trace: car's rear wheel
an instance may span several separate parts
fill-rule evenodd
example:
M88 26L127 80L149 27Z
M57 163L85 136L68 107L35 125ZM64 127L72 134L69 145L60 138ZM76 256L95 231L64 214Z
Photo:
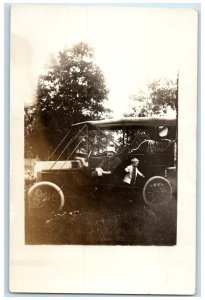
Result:
M171 185L167 179L163 177L159 176L155 176L153 177L152 177L146 182L144 187L143 190L143 198L146 204L151 205L157 204L161 204L169 202L172 196L172 189Z
M41 182L37 183L33 186L31 188L28 193L28 197L26 205L27 209L27 211L31 214L38 214L39 216L48 215L48 214L60 211L63 207L65 202L63 193L61 189L55 184L50 182Z

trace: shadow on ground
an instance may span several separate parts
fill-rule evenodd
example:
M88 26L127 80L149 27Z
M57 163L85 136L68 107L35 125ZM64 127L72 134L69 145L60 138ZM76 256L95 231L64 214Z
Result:
M67 199L68 205L67 209L58 213L53 213L48 216L43 216L39 213L31 214L26 213L25 220L25 240L26 244L61 244L96 245L176 245L176 227L177 207L176 198L172 197L171 201L168 203L151 207L145 206L142 200L139 196L132 201L125 197L117 197L112 194L95 198L85 197L74 197Z

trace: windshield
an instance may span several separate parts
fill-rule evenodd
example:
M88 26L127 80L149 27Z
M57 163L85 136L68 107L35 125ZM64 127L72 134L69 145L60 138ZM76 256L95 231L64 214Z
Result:
M153 127L149 126L138 126L130 128L131 127L108 129L102 129L92 126L92 128L88 128L85 123L83 126L79 126L71 129L69 133L61 142L55 150L52 155L51 155L53 159L60 160L60 159L67 160L72 158L76 156L81 156L85 157L88 155L104 155L107 150L108 152L111 146L113 152L114 152L118 155L128 152L139 147L139 145L145 141L156 141L165 140L165 139L170 141L175 139L176 130L176 126L161 126L161 125Z
M108 147L112 147L114 152L119 154L126 150L133 148L137 148L143 141L147 140L151 140L158 141L162 139L168 139L172 140L175 139L175 133L172 126L167 126L147 127L142 127L135 128L117 129L111 129L99 130L98 128L88 131L86 136L82 141L80 146L77 151L77 153L89 153L93 155L98 155L102 154L110 148ZM80 135L79 139L83 137Z

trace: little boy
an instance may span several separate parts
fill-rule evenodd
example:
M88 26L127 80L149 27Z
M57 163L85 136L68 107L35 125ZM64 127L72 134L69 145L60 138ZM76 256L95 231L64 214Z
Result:
M135 185L136 179L138 174L144 178L145 176L139 171L137 167L139 163L139 160L136 158L132 158L131 162L132 164L127 166L125 169L126 173L127 173L124 178L123 181L124 182L133 186Z

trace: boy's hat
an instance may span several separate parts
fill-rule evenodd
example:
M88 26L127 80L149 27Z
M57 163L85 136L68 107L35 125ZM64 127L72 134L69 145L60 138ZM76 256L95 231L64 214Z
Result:
M133 158L132 157L131 162L139 162L139 159L135 158Z

